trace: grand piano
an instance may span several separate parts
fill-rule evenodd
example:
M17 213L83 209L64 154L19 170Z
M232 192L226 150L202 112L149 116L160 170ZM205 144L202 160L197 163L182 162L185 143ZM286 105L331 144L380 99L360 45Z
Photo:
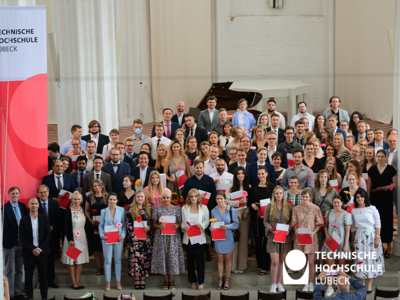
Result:
M209 89L203 97L198 104L196 108L191 107L189 111L195 118L197 121L201 111L207 109L207 104L206 104L208 96L215 96L217 99L217 109L224 108L228 111L228 119L231 119L233 114L237 111L238 107L238 101L243 98L247 100L249 104L249 112L256 116L263 113L257 110L250 109L255 106L260 102L263 97L261 93L253 92L241 92L230 90L230 86L234 83L232 82L224 82L220 83L213 83Z

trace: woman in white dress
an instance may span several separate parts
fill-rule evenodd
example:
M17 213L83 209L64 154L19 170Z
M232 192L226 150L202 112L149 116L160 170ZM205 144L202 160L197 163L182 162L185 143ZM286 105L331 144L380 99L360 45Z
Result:
M357 257L355 260L355 270L352 270L360 280L362 284L367 286L367 294L368 293L372 293L372 280L378 276L382 275L385 271L382 243L380 238L381 226L381 222L379 213L375 206L371 205L366 191L360 188L356 192L354 196L355 200L355 209L351 211L353 222L351 229L351 249L357 253ZM365 283L365 279L367 279L367 285ZM358 257L362 254L362 257Z
M63 248L62 263L68 265L68 271L72 282L71 287L77 290L85 288L79 282L80 276L82 269L82 264L89 262L88 245L85 230L86 216L82 204L82 195L76 190L72 195L71 200L71 204L64 215L64 231L66 236L64 237ZM75 247L76 242L82 243L85 247L75 261L65 255L70 246Z

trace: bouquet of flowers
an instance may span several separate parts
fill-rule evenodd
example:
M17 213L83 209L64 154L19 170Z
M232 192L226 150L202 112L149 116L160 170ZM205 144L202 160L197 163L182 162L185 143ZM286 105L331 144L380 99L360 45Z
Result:
M184 201L185 203L183 196L182 196L177 192L172 192L171 201L171 202L173 205L181 207L181 206L184 205Z

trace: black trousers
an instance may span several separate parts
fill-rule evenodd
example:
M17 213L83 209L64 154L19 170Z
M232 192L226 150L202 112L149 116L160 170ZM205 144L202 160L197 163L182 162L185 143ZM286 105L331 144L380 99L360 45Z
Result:
M200 245L200 244L191 245L190 240L189 243L186 247L187 263L188 275L188 279L190 283L194 283L198 282L198 284L204 284L205 272L205 267L204 252L207 247L208 250L208 245L204 244ZM197 277L196 274L195 269L197 269ZM194 266L196 262L196 267Z
M38 256L34 256L33 254L26 258L23 259L25 271L25 289L26 295L29 299L33 299L33 285L32 280L35 266L37 267L38 271L40 286L41 295L42 299L47 299L48 290L47 275L47 265L48 257L41 254Z
M258 268L269 271L271 263L270 254L268 253L266 248L268 239L266 238L264 234L265 230L263 226L262 226L261 230L259 227L259 235L257 238L257 228L255 231L252 227L256 243L256 256Z

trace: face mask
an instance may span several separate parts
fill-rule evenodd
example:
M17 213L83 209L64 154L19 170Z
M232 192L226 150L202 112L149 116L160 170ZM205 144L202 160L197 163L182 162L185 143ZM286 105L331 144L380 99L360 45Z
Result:
M139 129L135 129L134 132L136 135L140 135L142 132L143 131Z

